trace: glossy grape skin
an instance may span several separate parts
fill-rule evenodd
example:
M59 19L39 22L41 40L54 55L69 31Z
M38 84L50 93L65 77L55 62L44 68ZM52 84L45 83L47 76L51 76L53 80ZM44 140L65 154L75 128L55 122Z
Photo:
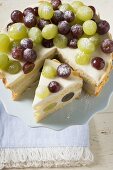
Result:
M35 65L34 63L26 62L23 66L23 70L24 74L28 74L29 73L34 69Z
M94 14L92 15L95 16L96 12L96 10L94 6L87 6L90 7L92 9Z
M24 61L28 62L32 62L31 63L35 61L37 58L37 54L35 50L31 49L26 49L23 54L23 57Z
M98 70L102 70L105 66L105 62L102 58L98 57L96 57L92 59L91 63L94 68Z
M68 22L66 21L62 21L58 23L58 30L60 34L65 35L69 33L70 31L70 26Z
M71 67L67 64L62 64L58 66L57 71L57 75L60 77L64 78L68 78L71 74Z
M7 70L8 73L11 74L18 74L16 73L20 72L21 68L21 65L18 61L10 60L9 63Z
M51 0L52 5L54 10L57 10L60 5L61 5L61 0Z
M105 53L108 54L113 52L113 40L107 39L106 39L102 42L101 46L101 50Z
M20 40L27 37L27 29L24 24L20 23L16 23L12 25L11 25L8 31L8 35L11 36L9 37L15 40Z
M37 22L37 20L36 16L31 13L28 13L24 18L24 23L26 27L31 28L36 26Z
M77 47L77 41L79 40L75 39L71 39L68 43L68 47L76 49Z
M33 41L32 40L28 38L25 38L21 40L20 44L23 49L29 48L30 49L34 48L33 47Z
M89 54L87 54L83 52L78 49L76 52L75 60L78 65L85 65L89 64L91 59L91 55Z
M80 24L76 24L71 27L71 32L73 37L78 39L79 38L83 35L83 28Z
M11 14L11 18L14 23L23 22L23 13L22 12L18 10L14 10Z
M87 54L90 54L94 52L95 50L95 46L93 42L87 38L82 38L78 40L78 48L82 51Z
M30 13L34 15L35 15L34 9L30 7L26 8L23 12L24 16L28 15Z
M0 68L1 70L5 70L6 69L8 65L8 62L9 58L8 60L8 55L2 52L0 52Z
M62 11L58 10L57 10L53 12L55 13L54 14L51 20L53 24L58 25L59 22L64 20L64 15Z
M40 87L39 85L36 91L36 96L41 99L44 99L50 95L50 91L49 91L48 87L44 86L41 85Z
M34 10L34 15L37 16L38 16L38 7L35 7Z
M57 72L55 68L51 66L44 66L42 71L42 75L47 78L52 79L50 78L55 78L57 76Z
M59 10L63 12L64 13L66 11L70 11L74 12L74 11L73 7L69 4L67 3L63 3L60 7L59 5Z
M59 82L53 81L49 83L48 88L51 93L56 93L60 91L61 87L62 86L58 83Z
M93 42L96 47L100 44L101 40L101 38L99 34L97 33L92 36L88 38Z
M58 33L58 29L56 25L52 24L48 24L50 25L47 25L43 28L42 33L43 38L47 39L47 40L55 38Z
M50 48L54 46L53 41L53 39L48 40L44 39L42 41L42 45L46 48Z
M23 58L23 53L24 51L22 47L16 47L12 49L12 57L17 60L22 60Z
M46 20L50 20L53 16L54 12L52 5L48 3L41 3L43 4L39 5L38 13L40 17L41 18Z
M46 25L50 24L51 22L48 20L40 19L40 17L37 21L37 24L38 28L42 30L45 26Z
M42 37L42 33L40 29L35 27L34 27L30 29L28 33L29 38L34 42L34 43L39 44L41 43L43 38Z
M71 3L72 8L73 6L74 12L75 13L77 13L78 8L82 6L83 6L85 5L81 2L79 1L75 1Z
M9 37L5 34L0 33L0 52L8 52L10 45L10 41Z
M9 51L12 51L12 49L20 46L20 41L14 40L12 42L11 40Z
M54 39L53 42L55 46L59 48L63 48L67 47L68 41L67 37L63 36L65 35L58 34Z
M91 8L86 6L82 6L78 8L77 13L76 15L78 16L76 17L82 21L84 21L91 20L93 17L93 12Z
M101 21L97 23L97 27L98 29L97 30L98 34L103 35L107 33L110 29L110 27L109 23L105 20L101 20Z
M10 22L7 26L6 28L8 32L9 27L14 24L14 22Z
M90 35L94 35L96 33L97 29L97 25L94 21L90 20L88 20L84 22L83 25L83 29L85 34Z
M74 13L71 11L65 11L64 14L64 20L68 21L66 22L70 22L74 21L75 17Z

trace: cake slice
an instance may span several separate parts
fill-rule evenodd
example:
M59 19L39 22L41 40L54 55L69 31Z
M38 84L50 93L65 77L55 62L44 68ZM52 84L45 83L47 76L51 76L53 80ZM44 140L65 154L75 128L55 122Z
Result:
M73 71L72 71L70 66L67 64L62 64L58 61L54 59L52 60L46 59L44 65L40 78L38 86L35 93L35 97L33 103L33 107L36 120L38 122L40 121L55 111L63 107L74 100L74 99L79 98L79 97L81 93L83 83L81 78Z

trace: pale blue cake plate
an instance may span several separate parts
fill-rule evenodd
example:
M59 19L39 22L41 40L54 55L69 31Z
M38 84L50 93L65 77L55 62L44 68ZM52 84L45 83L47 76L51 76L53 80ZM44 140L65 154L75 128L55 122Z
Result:
M113 92L113 72L110 77L110 79L108 83L106 84L101 93L98 97L92 97L87 95L83 93L81 97L81 99L73 101L73 102L65 107L65 108L58 111L53 114L44 120L40 123L36 123L33 115L32 104L35 88L34 86L34 89L30 89L24 93L24 94L21 100L19 101L12 101L11 98L11 92L5 88L2 82L0 80L0 98L8 114L13 116L17 116L17 117L22 119L24 123L31 127L45 127L50 128L56 130L61 130L70 126L75 125L81 125L85 123L90 120L95 113L100 111L104 109L109 103L111 96Z

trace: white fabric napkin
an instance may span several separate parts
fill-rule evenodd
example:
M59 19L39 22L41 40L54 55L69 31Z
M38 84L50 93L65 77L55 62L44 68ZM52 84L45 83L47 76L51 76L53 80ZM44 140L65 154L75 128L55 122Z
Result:
M4 168L12 168L17 167L15 168L34 167L70 167L84 165L89 165L93 160L93 156L89 148L89 133L88 124L85 125L68 127L68 128L61 131L56 131L45 128L31 128L24 124L20 119L16 117L10 116L6 113L2 104L0 102L0 169Z

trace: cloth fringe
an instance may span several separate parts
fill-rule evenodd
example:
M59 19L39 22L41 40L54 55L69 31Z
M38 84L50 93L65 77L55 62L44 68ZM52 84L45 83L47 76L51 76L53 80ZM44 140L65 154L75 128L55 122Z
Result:
M90 165L93 161L93 155L89 149L88 147L53 147L51 148L34 148L12 149L0 149L0 169L7 168L27 168L31 167L35 168L42 167L48 168L59 167L70 167L83 166Z

